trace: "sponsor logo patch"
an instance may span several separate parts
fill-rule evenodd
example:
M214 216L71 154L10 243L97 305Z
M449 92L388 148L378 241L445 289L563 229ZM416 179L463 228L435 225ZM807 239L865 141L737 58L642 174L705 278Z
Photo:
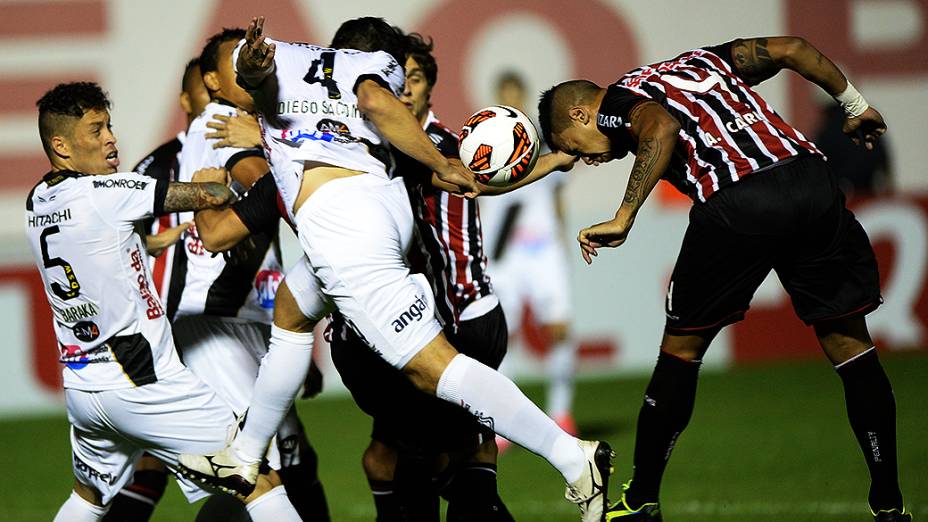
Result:
M423 312L427 310L427 306L424 298L417 295L415 301L392 322L395 332L401 332L413 321L419 322L423 317Z
M128 179L110 179L106 180L93 180L93 188L118 188L138 190L144 190L150 182Z
M89 343L100 337L100 331L98 325L91 321L80 321L73 326L72 330L76 338L83 342Z

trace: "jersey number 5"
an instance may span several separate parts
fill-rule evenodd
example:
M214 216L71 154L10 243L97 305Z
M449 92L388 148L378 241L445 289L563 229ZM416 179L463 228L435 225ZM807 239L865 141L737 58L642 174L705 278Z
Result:
M48 252L48 248L47 237L60 232L60 227L56 225L44 229L40 236L40 243L43 262L45 268L62 267L68 282L68 289L64 288L57 282L50 283L50 288L55 295L64 300L69 300L78 297L80 293L80 286L72 267L68 262L58 257L50 258Z
M312 62L309 70L303 79L308 84L321 83L327 90L329 99L340 99L341 95L338 88L337 83L333 78L335 53L331 51L321 53L321 59L317 59ZM322 69L322 76L318 77L320 65Z

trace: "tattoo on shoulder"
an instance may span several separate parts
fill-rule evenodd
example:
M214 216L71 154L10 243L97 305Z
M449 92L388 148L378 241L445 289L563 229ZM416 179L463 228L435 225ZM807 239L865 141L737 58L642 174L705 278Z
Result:
M765 37L745 40L736 40L732 47L732 54L736 67L743 77L753 83L758 83L770 77L778 71L777 67L772 58L767 47L768 41Z

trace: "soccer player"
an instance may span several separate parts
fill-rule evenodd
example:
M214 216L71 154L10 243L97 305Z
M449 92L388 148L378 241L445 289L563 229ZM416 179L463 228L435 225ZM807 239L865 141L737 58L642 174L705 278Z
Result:
M429 168L440 179L473 196L477 191L473 178L463 167L441 156L407 108L396 97L405 81L398 60L405 60L403 34L380 19L364 18L345 22L336 33L331 49L265 40L262 19L255 19L236 53L239 80L254 91L272 171L317 282L354 329L390 364L403 370L419 389L466 408L509 438L548 459L568 481L568 498L579 505L584 520L601 520L611 449L604 443L580 441L564 432L502 375L452 348L434 317L434 299L425 277L410 274L403 258L412 235L413 221L403 180L394 178L387 142ZM213 483L251 482L260 459L259 452L271 437L268 427L279 421L303 379L311 353L312 333L300 328L302 318L284 317L288 310L277 305L268 355L263 360L246 424L228 449L205 457L186 455L181 459L186 472ZM229 466L217 473L209 462Z
M278 226L252 235L249 241L237 245L227 257L208 252L196 232L187 236L178 254L185 261L174 274L166 309L173 323L175 342L185 364L241 415L248 407L261 358L266 353L276 289L282 278ZM190 124L180 158L178 177L179 181L192 181L193 172L206 167L223 167L230 174L232 190L240 194L268 172L267 161L261 148L214 147L206 135L211 129L206 125L218 114L234 117L238 108L249 112L253 107L252 98L236 82L231 58L233 48L245 34L244 29L225 29L208 39L199 58L202 79L210 95L210 102ZM270 464L287 482L288 494L304 519L328 520L324 491L315 471L316 456L306 439L295 409L291 409L279 427L278 438L287 454L282 456L275 444L270 453ZM193 213L182 213L179 221L193 221ZM283 471L284 462L290 470Z
M693 411L700 360L720 328L742 319L756 289L772 268L790 295L798 317L813 328L822 348L843 382L850 425L864 453L872 479L868 503L877 521L908 521L898 482L895 433L895 405L891 385L881 366L864 318L881 303L877 264L866 233L846 206L835 177L816 145L780 117L751 87L786 69L794 70L836 98L847 114L844 130L854 142L870 148L886 129L883 119L828 58L800 37L746 38L687 52L671 60L635 69L605 89L585 80L565 82L544 93L539 106L543 133L552 148L580 155L586 163L596 165L635 152L635 160L624 197L614 219L580 230L578 241L587 264L604 247L618 247L627 240L639 209L659 179L664 178L696 201L666 297L666 325L658 359L639 414L634 459L634 479L607 515L608 520L660 520L659 487L668 458Z
M472 416L451 405L417 391L404 375L368 349L338 314L330 330L333 361L357 403L375 419L371 442L361 460L373 492L378 520L398 520L402 515L417 520L438 519L438 494L432 482L439 452L456 451L456 463L446 472L442 494L449 499L448 516L449 520L508 520L512 519L497 494L493 432L482 431ZM495 368L506 351L507 333L505 319L486 275L479 212L475 201L456 197L433 186L432 172L397 152L398 172L404 176L413 204L417 237L411 253L414 271L428 274L436 302L436 313L448 333L468 354ZM272 179L262 178L242 199L226 210L208 210L197 213L197 228L208 249L229 248L252 233L256 233L277 222L280 198ZM437 78L437 65L431 53L432 44L411 33L407 51L405 88L400 99L412 112L445 157L457 158L456 135L439 122L430 109L430 95ZM221 146L251 146L260 140L249 116L239 113L238 117L215 117L215 135ZM541 157L526 182L540 178L555 168L568 168L576 158L560 153ZM486 186L486 192L513 190ZM417 410L417 418L411 419L404 411Z
M162 462L153 456L145 454L136 465L132 481L115 497L104 519L107 522L133 521L138 522L149 520L157 503L163 495L167 484L167 470ZM177 214L172 213L143 220L142 228L147 235L145 243L148 253L154 258L150 260L152 275L151 283L159 296L168 296L168 284L173 267L174 245L189 228L190 223L177 223ZM161 145L136 165L131 171L159 180L177 181L177 172L180 153L186 132L181 131L175 138ZM180 104L187 117L187 126L203 109L209 101L209 95L201 79L198 57L188 61L183 74Z
M484 203L485 236L492 262L495 292L499 296L509 322L510 332L518 332L523 322L523 306L527 301L531 306L532 313L549 345L549 351L544 358L547 375L546 411L565 431L576 434L577 430L572 411L577 350L577 344L570 334L571 295L568 274L566 246L562 237L563 219L561 194L565 176L554 174L526 188ZM525 111L526 90L523 80L516 72L502 74L497 83L496 102ZM497 441L502 449L509 443L505 439Z
M178 453L221 448L236 424L232 409L179 362L162 304L150 287L151 274L146 263L142 239L135 230L134 222L152 215L227 205L234 195L223 185L172 183L130 173L118 173L119 159L109 115L109 99L96 83L82 82L56 85L39 100L39 134L52 168L31 191L26 202L26 230L52 312L60 351L73 454L74 490L58 511L56 522L100 521L116 493L131 479L133 464L145 450L174 467ZM299 520L275 474L262 473L257 488L245 501L253 520ZM185 479L179 482L191 502L209 494Z

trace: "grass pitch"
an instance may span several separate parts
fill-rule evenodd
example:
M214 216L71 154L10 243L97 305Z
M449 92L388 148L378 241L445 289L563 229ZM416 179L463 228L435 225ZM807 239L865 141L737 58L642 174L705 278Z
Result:
M666 521L867 521L867 470L847 422L840 381L825 360L703 373L695 413L687 431L681 436L665 477L661 498ZM0 521L50 521L71 487L67 420L62 416L0 422L0 470ZM320 469L335 522L373 521L373 506L360 465L360 455L367 442L370 423L348 398L300 402L300 412L320 457ZM896 394L901 481L908 507L917 521L928 516L928 417L926 413L928 357L924 353L881 356ZM647 378L637 377L580 383L576 404L577 421L585 438L605 438L619 452L610 490L613 497L630 474L635 420ZM500 493L518 521L577 521L574 507L562 500L563 486L557 473L538 457L517 448L502 455L500 462ZM175 486L171 485L154 515L155 522L193 520L198 506L188 506ZM541 387L525 388L537 401Z

